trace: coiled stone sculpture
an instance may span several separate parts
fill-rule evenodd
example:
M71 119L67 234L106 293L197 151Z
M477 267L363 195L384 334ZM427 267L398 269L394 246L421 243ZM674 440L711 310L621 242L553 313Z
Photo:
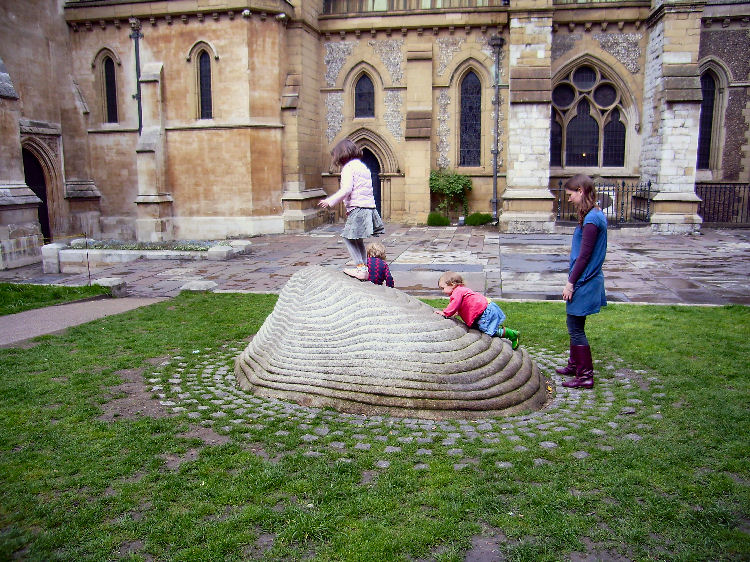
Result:
M401 291L353 279L336 270L315 266L300 269L285 285L273 310L249 345L236 359L235 372L240 386L259 395L294 401L307 406L332 407L343 412L436 419L485 417L539 409L546 399L544 379L523 346L513 351L508 341L467 328L460 320L446 319L434 314L434 308Z

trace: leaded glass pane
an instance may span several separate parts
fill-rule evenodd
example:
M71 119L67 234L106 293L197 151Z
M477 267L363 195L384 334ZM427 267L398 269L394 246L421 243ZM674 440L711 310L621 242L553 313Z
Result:
M574 71L572 77L574 85L581 89L586 90L590 89L596 82L597 77L596 72L591 66L581 66Z
M611 84L601 84L594 91L593 97L595 102L601 107L608 108L612 106L617 101L617 92Z
M111 123L117 123L119 119L118 118L117 95L115 69L114 61L109 57L104 57L104 64L105 97L106 113L106 122Z
M481 83L474 72L469 72L462 81L461 88L460 133L459 166L479 166L481 150Z
M594 118L590 116L590 107L588 102L584 99L579 102L577 109L577 115L568 123L566 133L566 166L598 166L599 130L599 126Z
M710 169L710 164L711 145L716 89L716 85L713 77L708 71L701 76L702 98L699 125L698 148L697 169Z
M557 121L554 110L552 110L551 120L550 141L550 166L562 166L562 125Z
M355 88L355 117L374 117L374 86L372 81L367 74L363 74L356 83Z
M552 100L555 106L562 108L566 108L570 106L575 99L576 93L574 89L568 84L561 84L554 88L552 95Z
M212 104L211 81L210 56L206 51L202 51L199 57L199 75L200 119L212 119Z
M620 113L618 109L614 109L611 113L609 122L604 126L603 135L603 166L624 166L625 155L626 127L620 120Z

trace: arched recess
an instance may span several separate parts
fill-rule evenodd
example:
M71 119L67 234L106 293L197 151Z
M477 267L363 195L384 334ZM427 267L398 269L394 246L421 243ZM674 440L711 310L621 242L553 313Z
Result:
M401 174L401 168L395 153L389 144L378 134L366 128L361 128L345 136L362 148L368 148L378 159L380 166L381 174L389 174L396 175Z
M455 58L435 80L434 87L450 87L454 85L458 76L463 76L467 71L467 67L473 67L474 71L481 74L480 79L484 85L492 85L494 73L494 59L481 50L472 48L462 53L463 56Z
M220 57L219 56L218 51L211 42L204 40L199 40L192 45L188 52L186 57L186 61L189 62L193 61L198 53L202 51L206 51L213 59L218 61Z
M190 107L191 117L195 119L213 119L216 114L215 101L216 67L215 61L219 61L220 57L217 50L209 41L199 40L193 44L186 56L186 61L191 67L189 88L190 94Z
M699 61L698 68L700 77L709 74L714 80L716 88L711 122L710 146L710 155L708 159L708 166L699 168L699 174L705 174L707 170L712 174L721 174L722 148L724 144L725 134L724 122L728 100L728 91L731 73L726 65L719 59L715 57L707 57ZM703 130L699 135L699 153L701 149L701 144L706 141L702 140ZM714 179L710 177L705 179Z
M99 50L92 60L91 65L92 70L93 70L99 67L103 59L108 56L114 61L117 66L121 66L122 64L120 57L117 54L115 50L109 47L104 47Z
M478 140L480 144L479 151L479 164L470 164L462 167L477 168L485 167L491 162L491 145L492 133L494 125L493 108L491 101L494 94L492 88L493 82L490 70L474 57L465 59L455 66L450 82L450 93L451 99L455 100L451 144L453 148L451 159L457 167L461 167L462 127L462 86L468 75L472 73L479 79L481 95L479 114L482 131Z
M363 75L367 75L373 83L374 89L374 101L375 105L374 112L376 118L383 115L383 93L385 85L382 76L374 66L367 62L360 61L349 70L344 79L343 85L344 97L345 101L344 106L344 115L348 118L354 118L355 114L355 91L356 85Z
M109 123L114 124L121 121L122 103L124 96L122 92L121 60L114 49L107 46L98 51L91 63L91 67L94 74L94 78L98 111L98 119L100 123Z
M377 161L377 166L370 166L371 170L379 168L378 178L373 177L373 186L380 185L379 193L374 193L378 209L381 215L385 220L389 220L391 216L391 204L393 199L391 191L391 177L401 175L401 170L396 155L391 147L381 136L366 128L361 128L346 136L365 152L365 156L372 157Z
M632 94L633 90L618 69L597 57L587 54L576 57L562 65L553 76L550 136L550 166L572 172L581 171L589 174L604 173L620 173L634 170L637 165L640 119L638 106Z
M598 68L600 72L606 74L609 80L615 84L624 102L623 107L626 113L625 118L627 122L633 129L636 133L640 130L641 120L641 115L638 106L632 92L635 91L635 85L629 83L622 78L623 73L628 73L624 67L619 69L608 63L601 58L588 54L583 54L567 62L556 71L552 78L552 87L553 89L560 81L577 67L587 64Z
M45 193L35 193L42 201L42 205L46 207L40 210L40 222L46 242L51 240L56 232L60 232L61 211L60 207L61 179L60 172L56 163L56 158L49 146L39 139L34 137L26 137L21 140L22 151L26 151L38 162L43 174ZM45 216L48 224L44 225ZM35 186L30 186L34 191Z

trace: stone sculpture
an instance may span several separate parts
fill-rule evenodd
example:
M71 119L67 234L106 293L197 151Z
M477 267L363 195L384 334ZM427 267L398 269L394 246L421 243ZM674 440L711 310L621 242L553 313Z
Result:
M273 310L249 345L236 359L235 370L239 386L262 396L290 400L307 406L332 407L343 412L435 419L460 419L486 417L539 409L546 399L545 381L523 346L513 351L508 341L469 329L459 320L446 319L434 314L432 307L401 291L353 279L336 270L315 266L300 269L285 285Z

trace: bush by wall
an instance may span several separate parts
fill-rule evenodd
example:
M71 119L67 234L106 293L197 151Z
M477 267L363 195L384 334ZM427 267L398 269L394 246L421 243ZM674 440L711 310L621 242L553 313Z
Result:
M438 212L432 212L428 214L427 223L428 226L449 226L451 223L450 219L446 216Z
M429 185L431 192L441 196L441 200L435 209L442 214L446 215L453 211L457 211L460 203L464 216L468 214L468 192L472 190L472 181L469 176L444 169L439 169L430 171Z
M492 222L493 218L491 214L485 213L473 213L467 216L464 223L468 226L478 226L486 224Z

